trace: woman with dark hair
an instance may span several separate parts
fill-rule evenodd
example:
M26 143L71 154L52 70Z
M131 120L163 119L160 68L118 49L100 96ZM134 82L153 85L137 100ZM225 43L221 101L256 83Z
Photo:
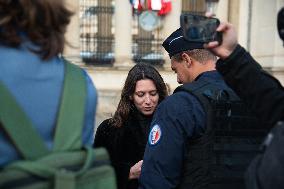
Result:
M61 101L61 95L64 84L65 65L63 60L59 55L63 52L65 40L64 35L68 24L73 13L66 8L63 0L2 0L0 3L0 10L1 14L0 19L0 81L9 91L32 123L36 130L44 141L46 146L51 149L53 145L53 138L57 117L58 111ZM93 131L96 103L96 91L90 78L82 69L87 88L87 93L84 117L84 129L82 133L82 144L91 146L93 141ZM2 128L0 123L0 168L21 157ZM71 79L75 81L76 77Z
M138 178L140 175L142 161L152 118L158 104L168 95L166 85L161 76L155 68L150 65L139 63L134 66L129 72L122 90L121 98L116 111L113 117L102 122L99 126L96 133L94 144L95 147L104 147L108 150L113 165L116 171L118 187L120 189L134 189L138 188Z

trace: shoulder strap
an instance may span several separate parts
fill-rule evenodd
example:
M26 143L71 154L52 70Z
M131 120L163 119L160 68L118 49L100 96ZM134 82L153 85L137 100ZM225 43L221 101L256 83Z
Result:
M61 104L59 112L55 135L54 144L54 151L62 151L76 149L80 149L82 146L82 131L84 123L85 108L86 100L86 92L87 94L86 81L83 72L80 68L70 63L65 60L65 66L66 72L64 84L64 89L63 91Z
M206 131L210 132L212 125L209 123L213 123L215 118L214 115L215 111L214 108L216 102L222 102L225 104L229 102L231 102L230 103L234 101L239 102L240 98L231 90L230 89L226 90L222 89L217 85L213 83L206 81L199 80L198 82L189 83L178 87L174 92L185 91L195 96L200 102L203 108L207 113L208 117L207 122L207 129Z
M185 91L190 93L198 98L201 102L202 103L206 111L206 105L204 104L208 104L210 99L211 100L224 101L228 100L233 101L240 101L240 98L231 90L230 89L226 90L222 89L218 86L209 82L205 81L200 81L196 82L185 84L176 88L174 92Z
M185 84L180 86L175 89L174 93L181 91L184 91L189 93L196 97L200 102L202 106L205 111L209 109L210 107L209 99L205 97L204 93L208 93L209 97L211 92L211 91L207 89L210 84L208 82L202 81L198 81L198 83L196 82Z
M32 160L45 155L49 153L47 148L38 134L32 125L31 121L27 117L25 113L16 101L4 84L0 80L0 102L1 106L0 111L0 120L2 124L0 124L8 134L10 138L15 145L18 150L23 157L23 158Z
M197 81L199 82L195 82L186 84L180 86L175 89L174 93L181 91L184 91L189 93L196 97L198 99L204 110L207 114L208 118L206 123L207 127L206 132L212 131L210 130L212 129L208 128L210 121L211 123L211 118L214 118L211 116L213 110L208 98L207 97L207 96L211 96L211 90L208 90L210 83L205 81ZM206 94L208 95L205 95Z

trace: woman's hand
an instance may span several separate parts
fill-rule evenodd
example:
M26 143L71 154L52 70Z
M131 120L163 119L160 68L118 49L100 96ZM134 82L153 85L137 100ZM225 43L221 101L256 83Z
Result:
M129 179L138 179L140 176L141 172L141 168L143 161L144 160L141 160L138 162L130 168L129 177Z

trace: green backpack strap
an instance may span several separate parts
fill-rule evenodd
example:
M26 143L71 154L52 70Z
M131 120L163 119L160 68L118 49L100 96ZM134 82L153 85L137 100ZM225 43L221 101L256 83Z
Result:
M3 124L0 124L9 135L10 138L24 159L28 159L33 160L37 158L45 155L49 153L47 148L38 134L34 127L33 128L31 121L27 117L22 109L18 104L15 99L10 93L4 84L0 80L0 102L1 106L0 111L0 122Z
M82 70L72 64L65 61L65 75L63 93L59 112L54 141L54 151L70 150L75 149L80 149L82 146L82 131L84 116L84 110L86 94L86 82ZM0 111L0 121L2 126L9 136L16 147L25 159L33 160L48 154L49 152L43 141L24 112L4 84L0 80L0 102L1 106Z
M86 94L87 90L86 85L86 81L82 70L78 67L70 63L65 60L65 66L66 72L64 84L64 89L60 108L58 118L56 129L54 142L54 146L53 151L61 151L79 149L82 147L82 132L84 123L84 119L86 99Z

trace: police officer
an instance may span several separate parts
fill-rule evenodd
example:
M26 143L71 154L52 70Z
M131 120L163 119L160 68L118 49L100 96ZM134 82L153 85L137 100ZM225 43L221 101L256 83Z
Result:
M230 88L226 85L221 76L215 69L216 57L209 51L203 48L203 43L185 41L180 28L174 32L164 41L163 46L168 53L171 59L171 68L177 75L177 82L183 85L175 90L174 94L165 99L159 106L154 116L143 160L142 171L140 178L140 189L144 188L149 189L190 188L209 188L213 180L213 168L212 164L213 160L213 142L212 138L213 128L212 117L209 111L208 103L204 104L201 96L204 94L213 99L219 91L226 91L226 94L230 94L232 98L239 99ZM236 185L236 189L241 187ZM217 188L221 188L219 184Z

